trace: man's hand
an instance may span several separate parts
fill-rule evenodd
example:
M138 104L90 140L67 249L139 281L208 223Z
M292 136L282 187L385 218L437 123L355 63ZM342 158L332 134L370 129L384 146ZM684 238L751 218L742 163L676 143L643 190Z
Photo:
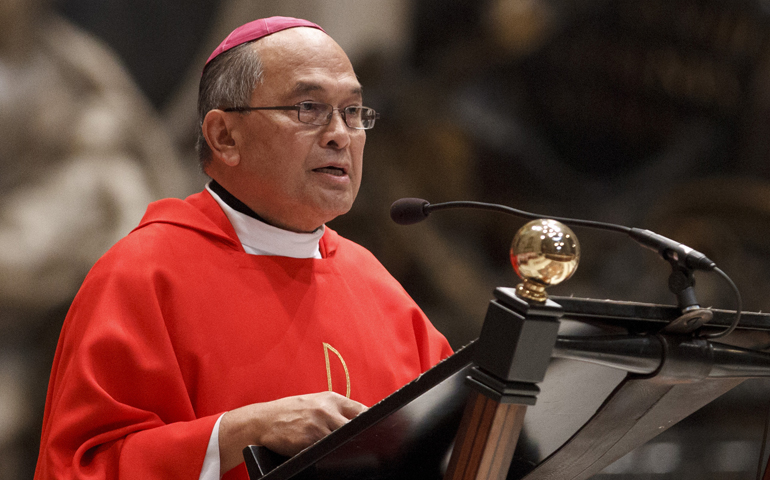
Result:
M228 412L221 419L219 432L220 470L223 474L242 462L242 449L248 445L262 445L282 455L291 456L319 440L346 423L366 409L364 405L333 392L318 393L284 398L269 402L248 405Z

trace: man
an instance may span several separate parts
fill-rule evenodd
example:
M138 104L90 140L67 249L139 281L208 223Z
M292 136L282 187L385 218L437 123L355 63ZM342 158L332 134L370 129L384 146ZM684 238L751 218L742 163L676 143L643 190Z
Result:
M449 346L404 291L367 250L340 237L323 224L350 209L360 186L365 130L372 127L377 113L362 106L362 90L345 52L318 26L303 20L275 17L252 22L234 31L212 55L204 69L199 98L201 164L212 180L205 191L182 200L169 199L151 204L138 228L117 244L94 266L72 305L61 334L50 381L36 478L191 478L246 477L240 452L247 444L259 444L291 456L320 439L451 353Z

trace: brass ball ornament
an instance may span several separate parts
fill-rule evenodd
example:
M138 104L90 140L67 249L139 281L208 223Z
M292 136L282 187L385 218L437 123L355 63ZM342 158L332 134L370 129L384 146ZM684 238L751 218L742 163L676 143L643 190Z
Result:
M516 294L525 299L543 303L547 298L545 288L549 286L559 284L572 276L577 268L580 256L580 247L577 238L571 229L558 221L547 219L539 219L528 222L515 235L512 242L510 252L511 262L515 271L524 281L516 287Z

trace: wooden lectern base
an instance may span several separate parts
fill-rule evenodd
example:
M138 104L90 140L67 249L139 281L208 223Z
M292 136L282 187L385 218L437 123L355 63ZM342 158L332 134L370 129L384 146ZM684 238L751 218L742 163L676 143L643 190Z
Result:
M527 406L518 404L504 404L490 398L475 390L471 392L456 438L454 451L443 480L505 480L523 424Z

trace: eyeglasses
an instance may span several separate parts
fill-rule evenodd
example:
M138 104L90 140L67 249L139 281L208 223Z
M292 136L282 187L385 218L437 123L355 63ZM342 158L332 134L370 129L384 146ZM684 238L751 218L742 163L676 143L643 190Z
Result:
M345 123L349 128L361 130L367 130L373 128L376 120L380 116L374 109L362 106L350 106L342 108L334 108L331 104L312 102L303 102L296 105L290 106L254 107L235 107L223 109L226 112L245 112L255 110L296 110L298 114L298 120L303 123L320 126L328 125L331 121L334 111L339 111Z

